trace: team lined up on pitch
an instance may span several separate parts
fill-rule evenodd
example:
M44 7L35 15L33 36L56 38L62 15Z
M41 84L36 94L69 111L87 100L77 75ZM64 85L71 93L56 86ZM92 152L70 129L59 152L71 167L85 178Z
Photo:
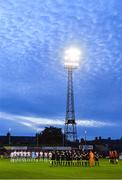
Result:
M60 151L56 151L52 153L52 157L51 166L85 166L83 167L92 166L99 166L99 154L97 152L93 153L92 151L88 152L82 151L84 152L76 151L64 151L58 152Z
M33 152L27 151L15 151L10 153L11 162L36 162L45 161L49 160L49 165L52 166L91 166L98 165L99 167L99 154L95 152L94 154L92 151L88 152L82 151L84 152L78 151L72 150L74 151L55 151L45 152L39 151L41 152L37 152L31 151Z

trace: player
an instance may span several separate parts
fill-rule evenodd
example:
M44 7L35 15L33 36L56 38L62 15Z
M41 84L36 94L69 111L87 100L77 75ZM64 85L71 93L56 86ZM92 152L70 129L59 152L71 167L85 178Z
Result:
M95 164L95 166L99 166L99 155L96 151L94 154Z
M116 150L114 152L114 163L117 164L118 164L118 154Z
M91 150L89 154L89 164L91 167L94 166L94 154Z
M82 166L86 166L86 154L84 150L81 155L82 159Z

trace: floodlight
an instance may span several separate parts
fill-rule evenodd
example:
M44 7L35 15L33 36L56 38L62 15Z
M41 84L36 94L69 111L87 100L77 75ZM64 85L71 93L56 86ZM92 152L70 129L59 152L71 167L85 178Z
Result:
M79 49L74 47L72 47L70 48L65 51L64 60L64 66L67 68L76 68L80 65L79 64L81 53Z

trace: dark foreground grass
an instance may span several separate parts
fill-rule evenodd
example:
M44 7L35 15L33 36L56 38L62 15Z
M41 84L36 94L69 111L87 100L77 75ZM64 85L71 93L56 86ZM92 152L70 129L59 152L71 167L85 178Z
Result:
M108 160L101 160L100 162L100 166L98 167L50 167L48 163L49 162L31 162L27 163L23 162L15 163L10 163L10 161L8 160L0 160L0 179L122 179L122 161L120 161L118 165L110 165L108 162Z

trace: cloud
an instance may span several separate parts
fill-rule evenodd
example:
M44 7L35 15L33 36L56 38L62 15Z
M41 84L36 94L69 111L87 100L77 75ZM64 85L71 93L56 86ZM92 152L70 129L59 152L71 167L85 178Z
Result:
M105 127L108 126L106 127L111 126L115 126L116 124L112 122L108 121L110 122L101 121L91 120L78 120L77 124L80 126L85 127L97 127L95 128L100 127Z
M105 0L103 0L103 5L99 2L75 1L61 1L57 0L53 1L35 1L31 0L15 1L8 0L6 1L0 1L0 15L1 19L0 24L0 44L1 48L0 53L0 79L1 89L0 97L11 97L11 93L15 96L20 97L27 100L34 105L33 112L37 108L42 106L41 102L40 99L44 96L46 105L43 106L46 110L48 107L48 103L53 100L49 98L53 96L60 97L65 94L66 73L62 68L63 50L72 42L85 50L85 56L80 69L75 76L75 82L76 92L82 101L78 102L86 108L95 104L96 113L100 108L103 114L108 111L108 113L114 111L113 109L121 111L120 96L122 83L121 78L122 67L121 64L121 46L120 48L121 40L121 13L119 13L119 8L117 8L115 13L113 8L118 6L115 1L109 2L107 5ZM117 16L114 22L113 21L113 16ZM13 102L14 106L17 106L17 102ZM110 102L114 99L113 106ZM38 98L40 103L36 104ZM99 23L99 17L101 17L101 21ZM56 99L58 103L60 99ZM2 111L8 111L6 109ZM63 101L62 97L61 104ZM55 110L58 112L59 109Z
M43 130L45 126L63 126L64 124L64 120L60 118L45 118L41 117L27 116L16 115L3 112L0 112L0 121L5 120L13 121L19 124L21 124L27 127L37 131L41 131ZM86 120L80 119L78 120L77 121L77 125L80 127L87 127L87 128L89 127L94 128L107 127L116 126L116 124L112 122L108 121L104 122L106 121L89 120L85 119Z

